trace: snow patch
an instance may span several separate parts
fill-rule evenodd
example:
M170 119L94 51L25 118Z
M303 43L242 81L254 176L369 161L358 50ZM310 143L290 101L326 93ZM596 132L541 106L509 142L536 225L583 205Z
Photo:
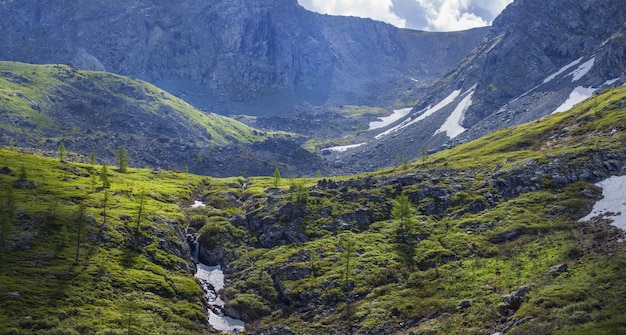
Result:
M359 147L366 144L366 142L362 142L364 143L360 143L351 145L339 146L326 148L322 149L325 150L333 152L344 152L350 149L354 148Z
M553 114L561 112L564 112L569 110L577 104L587 99L592 96L597 89L592 87L586 88L587 87L578 86L571 92L567 100L552 113Z
M206 207L206 203L205 205L203 202L196 200L195 199L194 204L191 205L191 208L197 208Z
M451 139L455 138L466 130L462 125L465 115L465 113L472 103L472 97L475 91L471 91L457 106L441 127L434 133L436 134L445 132L447 136Z
M393 111L392 115L385 117L380 117L377 121L373 121L369 123L369 130L373 130L386 127L403 118L409 114L412 108L405 108L403 109L399 109Z
M423 120L427 117L435 113L448 105L454 101L460 94L462 90L455 90L448 96L432 108L430 106L419 112L422 113L415 118L404 122L378 135L374 138L378 139L404 128Z
M614 176L595 184L603 189L603 198L596 202L590 214L589 214L578 221L587 221L595 217L601 216L605 216L609 217L613 220L612 225L622 230L626 231L626 198L624 198L624 192L626 189L626 176Z
M568 64L563 67L558 71L546 78L543 82L544 84L550 81L551 81L561 74L568 70L570 68L578 64L582 61L582 57Z
M237 333L245 331L245 322L226 316L221 313L221 310L225 305L223 300L218 296L217 292L224 289L224 275L221 269L221 266L209 266L201 263L197 263L197 271L194 277L198 278L202 285L211 306L215 307L217 309L209 308L208 319L210 325L217 330L226 333Z
M590 71L595 63L595 57L592 57L590 60L580 65L576 70L572 72L572 82L578 81Z

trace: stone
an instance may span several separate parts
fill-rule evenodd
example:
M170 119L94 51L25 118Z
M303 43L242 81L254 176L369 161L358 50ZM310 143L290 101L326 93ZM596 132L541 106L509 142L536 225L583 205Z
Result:
M560 263L562 264L555 265L547 269L546 273L547 273L555 277L561 274L562 273L567 272L568 268L568 267L567 263Z

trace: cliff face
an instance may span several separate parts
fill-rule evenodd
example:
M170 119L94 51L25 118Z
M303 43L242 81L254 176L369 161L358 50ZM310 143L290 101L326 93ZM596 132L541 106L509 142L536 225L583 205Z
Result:
M407 155L409 159L419 158L424 151L436 151L486 135L499 129L535 120L558 111L563 111L607 87L620 85L626 82L626 55L624 51L626 12L623 1L611 0L600 2L585 0L517 0L507 7L495 21L487 37L452 71L433 84L401 125L376 137L367 144L331 158L349 167L364 166L371 169L392 164L393 157Z
M322 104L327 102L356 104L382 100L391 101L414 80L430 82L440 76L469 52L486 33L485 29L456 33L425 33L399 29L383 23L366 19L326 16L306 11L295 0L213 1L185 0L172 3L154 0L110 1L68 0L44 1L35 2L13 1L0 1L5 18L0 23L0 42L5 46L0 52L0 59L37 63L69 63L84 69L102 70L140 78L152 82L162 82L174 91L196 92L190 99L211 108L231 101L249 101L273 94L287 94L298 100ZM371 89L386 93L372 95Z

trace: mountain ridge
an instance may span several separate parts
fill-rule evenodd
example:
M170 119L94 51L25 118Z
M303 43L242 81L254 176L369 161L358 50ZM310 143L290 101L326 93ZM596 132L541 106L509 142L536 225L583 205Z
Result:
M189 95L185 98L201 109L232 115L232 108L243 108L241 102L252 101L264 96L276 94L315 104L366 104L373 99L366 91L377 88L381 96L374 99L377 103L394 104L398 93L412 87L410 78L428 82L435 79L464 56L484 36L484 29L452 33L426 33L400 29L381 22L351 17L333 17L307 11L294 1L217 1L209 4L196 0L178 1L164 10L161 3L135 1L131 3L111 2L96 4L82 0L66 0L61 4L48 2L30 3L7 1L1 2L8 18L0 26L6 33L1 38L6 47L0 53L0 59L37 63L67 63L93 70L102 70L135 77L155 83L170 81L166 89L176 94L183 94L176 80L189 80L203 91L202 95ZM265 110L279 109L283 112L291 108L274 103ZM65 10L51 8L61 5Z
M2 129L1 144L8 146L29 147L54 153L62 142L68 150L87 157L93 150L100 159L111 164L115 162L115 152L120 145L128 149L132 166L148 166L191 171L218 176L257 174L270 176L277 165L287 174L315 174L321 165L311 163L316 161L316 157L300 147L302 140L287 133L268 133L251 128L235 120L214 114L202 112L170 94L146 82L104 72L85 71L63 65L36 65L0 61L0 102Z

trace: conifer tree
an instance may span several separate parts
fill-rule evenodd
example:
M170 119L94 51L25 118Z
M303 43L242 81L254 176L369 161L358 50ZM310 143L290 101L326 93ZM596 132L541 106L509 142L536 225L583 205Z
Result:
M100 175L100 179L103 187L108 189L110 186L109 176L108 171L108 167L106 163L107 162L103 163Z
M118 168L120 173L126 173L129 165L129 156L128 156L126 148L122 145L120 145L117 150L116 157L118 164Z
M66 149L64 145L64 143L63 141L59 143L58 150L58 157L60 162L64 162L64 161L66 154Z
M278 188L279 184L280 184L281 176L280 172L278 168L279 167L276 167L273 175L274 179L274 188Z
M136 229L137 231L138 232L140 228L140 223L141 223L144 206L145 192L146 191L142 191L140 197L140 202L138 210L137 225Z
M89 163L92 167L96 164L97 160L97 156L95 151L93 150L92 150L89 155Z
M82 202L79 206L79 216L77 222L77 243L75 261L78 262L80 253L81 237L82 230L84 225L85 217L85 207L83 203Z
M399 228L403 233L407 233L410 227L412 226L415 219L415 212L409 199L407 195L400 195L394 200L392 210L392 215L395 220L399 221Z

